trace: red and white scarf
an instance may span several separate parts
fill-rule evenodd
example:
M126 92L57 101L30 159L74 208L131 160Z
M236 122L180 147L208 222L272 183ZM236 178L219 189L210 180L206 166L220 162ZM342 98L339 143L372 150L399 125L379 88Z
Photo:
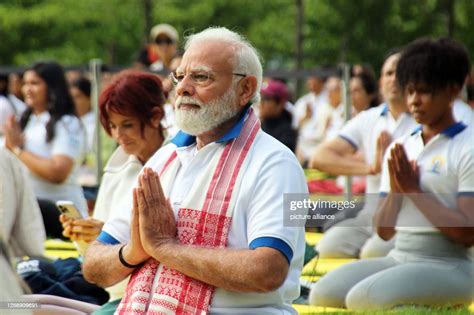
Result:
M177 238L181 244L212 248L223 248L227 246L227 238L237 197L243 174L240 170L245 169L246 159L248 153L260 128L260 122L251 108L239 136L226 144L221 146L205 147L201 150L216 150L206 169L193 185L187 199L182 204L178 211L177 228ZM115 314L203 314L208 313L215 287L187 276L178 271L165 266L155 259L150 259L141 267L136 269L132 274L127 289ZM160 179L165 193L168 197L180 166L175 150L161 169ZM158 284L152 293L154 278L158 276Z

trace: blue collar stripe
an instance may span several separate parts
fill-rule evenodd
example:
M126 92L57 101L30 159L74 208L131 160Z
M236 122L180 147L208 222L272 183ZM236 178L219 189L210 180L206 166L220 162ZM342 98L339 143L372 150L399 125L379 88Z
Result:
M388 106L385 102L384 105L380 114L380 116L384 116L387 115L388 111Z
M448 137L453 138L458 134L464 130L467 126L461 122L456 122L441 132L441 134L442 134ZM412 136L422 130L422 125L419 125L411 134Z
M220 143L226 142L238 137L242 129L244 124L245 118L250 108L250 105L247 105L246 109L243 112L237 123L223 136L215 142ZM170 142L174 144L178 147L183 147L188 146L196 142L196 137L188 134L180 130L177 134Z
M467 126L461 122L456 122L456 123L450 126L441 132L443 134L451 138L453 138L458 134L464 130Z

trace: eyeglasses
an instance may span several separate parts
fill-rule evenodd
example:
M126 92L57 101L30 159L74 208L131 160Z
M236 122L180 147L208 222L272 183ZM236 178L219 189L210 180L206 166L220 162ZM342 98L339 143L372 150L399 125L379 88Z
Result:
M194 84L203 86L209 84L213 79L212 73L207 71L192 71L186 74L182 72L174 71L170 74L171 81L172 79L173 84L177 85L179 83L184 80L185 77L188 76ZM231 73L229 74L244 77L248 76L246 74L236 73Z
M169 38L156 38L155 41L156 44L159 45L165 45L163 44L170 45L174 43L175 42L171 39Z

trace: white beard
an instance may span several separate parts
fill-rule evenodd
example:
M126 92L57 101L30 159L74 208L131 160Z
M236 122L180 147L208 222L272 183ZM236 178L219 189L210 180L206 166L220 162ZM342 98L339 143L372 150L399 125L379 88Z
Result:
M177 126L186 133L195 136L199 135L214 129L223 123L236 116L239 112L239 108L235 106L237 95L233 84L226 93L222 96L205 104L189 96L180 96L176 99L175 106L175 121ZM199 106L201 108L194 110L183 110L179 108L181 104L194 104Z

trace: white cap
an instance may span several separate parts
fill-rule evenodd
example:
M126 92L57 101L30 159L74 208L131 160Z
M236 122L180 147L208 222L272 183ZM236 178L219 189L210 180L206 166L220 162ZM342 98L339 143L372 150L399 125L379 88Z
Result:
M178 42L179 38L179 36L177 30L172 26L168 24L162 23L164 24L159 24L154 26L151 30L150 33L150 37L151 41L154 41L158 35L163 34L170 38L172 40L176 43Z

